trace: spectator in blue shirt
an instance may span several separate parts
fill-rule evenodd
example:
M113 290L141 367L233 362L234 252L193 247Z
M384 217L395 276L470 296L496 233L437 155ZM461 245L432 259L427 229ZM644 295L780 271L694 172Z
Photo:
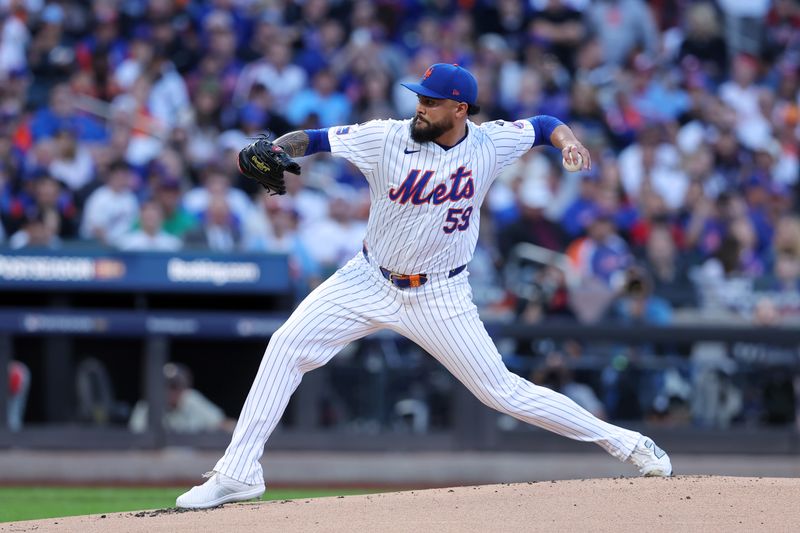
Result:
M31 121L31 133L34 141L55 137L57 133L63 130L69 130L75 132L79 141L96 142L103 142L107 140L108 135L103 125L94 119L81 113L75 108L76 96L72 91L67 83L61 83L53 88L50 94L49 105L35 113Z
M329 127L339 124L345 124L349 122L351 110L351 105L346 96L336 90L337 80L330 70L321 70L314 76L313 87L302 90L290 100L286 114L290 122L298 126L310 125L306 123L312 114L317 116L318 123L312 125L320 127Z

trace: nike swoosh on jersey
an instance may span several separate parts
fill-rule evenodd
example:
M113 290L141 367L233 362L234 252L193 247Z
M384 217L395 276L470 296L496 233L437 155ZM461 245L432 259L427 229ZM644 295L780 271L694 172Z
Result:
M422 150L408 150L407 148L403 150L405 154L410 154L419 152Z

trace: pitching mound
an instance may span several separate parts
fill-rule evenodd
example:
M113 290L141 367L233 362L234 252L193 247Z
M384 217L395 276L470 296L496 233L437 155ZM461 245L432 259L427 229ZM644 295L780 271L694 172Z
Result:
M673 478L625 478L558 481L466 487L302 500L291 500L227 505L210 511L180 511L173 509L135 513L122 513L0 524L1 532L123 532L164 533L205 531L306 533L311 532L427 532L446 533L524 531L630 531L638 533L660 531L795 531L800 521L800 478L746 478L699 476L680 476Z

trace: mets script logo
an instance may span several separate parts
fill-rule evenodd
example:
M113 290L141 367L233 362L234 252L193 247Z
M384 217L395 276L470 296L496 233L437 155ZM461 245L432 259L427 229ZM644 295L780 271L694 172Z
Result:
M434 174L432 170L423 171L419 169L411 170L406 178L399 187L389 189L389 200L403 204L410 202L415 205L431 204L438 205L448 201L454 202L463 199L468 199L474 196L475 189L471 171L462 166L450 176L451 184L441 183L435 186L432 191L425 194L425 188ZM462 187L462 181L466 179Z

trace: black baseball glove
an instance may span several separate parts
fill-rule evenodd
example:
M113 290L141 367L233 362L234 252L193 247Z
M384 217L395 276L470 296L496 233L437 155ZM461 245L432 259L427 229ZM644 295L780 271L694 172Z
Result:
M286 193L286 187L284 177L284 170L299 175L301 170L300 165L292 159L282 148L264 137L258 139L241 150L238 156L238 164L240 172L244 175L258 182L270 193L281 195Z

